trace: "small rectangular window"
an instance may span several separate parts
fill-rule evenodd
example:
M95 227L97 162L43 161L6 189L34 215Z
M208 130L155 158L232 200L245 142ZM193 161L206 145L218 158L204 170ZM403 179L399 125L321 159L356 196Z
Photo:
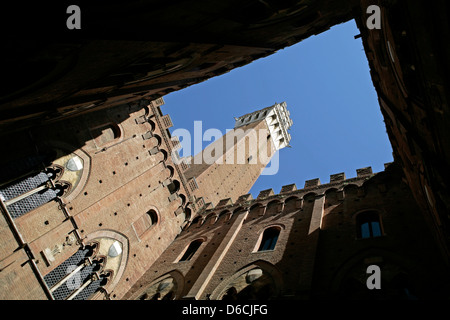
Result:
M277 241L280 233L279 229L275 227L271 227L271 228L266 229L263 234L260 245L258 251L261 251L274 250Z
M179 261L188 261L192 258L199 248L203 241L203 240L198 239L190 243L189 247L186 250L182 257Z
M379 214L374 211L368 211L361 213L357 216L356 220L357 226L357 237L362 239L369 238L378 237L382 236L382 229Z

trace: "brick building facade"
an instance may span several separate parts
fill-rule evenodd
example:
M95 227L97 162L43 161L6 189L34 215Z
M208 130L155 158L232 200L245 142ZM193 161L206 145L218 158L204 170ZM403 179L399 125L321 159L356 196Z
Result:
M1 199L2 208L1 223L1 272L0 277L1 299L34 299L121 298L154 262L180 231L183 224L196 209L189 201L190 191L186 189L183 173L186 167L173 163L170 155L176 143L166 129L171 125L169 115L163 116L159 107L164 101L160 99L152 102L145 100L98 112L93 115L77 117L33 130L21 131L3 143ZM76 294L69 287L77 288L82 285L86 287Z
M4 82L0 94L2 153L0 161L0 241L0 298L32 299L206 298L273 297L324 297L361 294L362 274L367 263L380 264L391 290L383 296L404 297L449 296L441 290L449 282L442 270L450 265L449 118L449 44L448 2L362 0L320 1L221 1L189 0L181 3L138 1L127 4L84 4L83 25L92 32L68 33L58 15L68 7L63 2L48 9L41 3L25 6L18 4L1 20L9 31L0 60ZM248 186L228 194L215 183L210 194L211 180L198 173L185 177L190 167L184 163L174 163L171 156L180 144L166 129L171 126L170 116L160 113L161 96L240 67L352 18L357 23L391 144L396 164L362 182L357 179L355 188L347 188L341 175L333 176L329 185L338 180L335 191L310 180L301 191L286 186L277 196L268 191L254 200L245 195ZM284 221L269 230L267 238L277 240L273 251L259 252L259 242L270 219ZM368 5L381 7L381 29L367 29ZM208 211L220 216L222 206L229 209L213 225L202 221ZM286 190L298 198L295 205L283 198ZM303 259L291 253L300 242ZM261 207L237 206L239 199ZM208 237L188 238L203 229ZM292 270L288 259L293 259L302 267ZM374 237L354 239L368 232ZM260 219L249 220L259 209ZM256 228L260 238L250 237ZM222 229L212 236L206 231ZM310 187L316 194L303 194Z
M448 286L448 276L432 237L408 188L402 180L401 173L395 164L387 164L384 172L373 174L370 167L357 170L357 177L346 179L343 173L332 175L329 183L322 184L316 179L306 181L303 189L297 190L295 184L284 186L279 194L274 194L273 189L261 191L255 200L250 194L241 196L235 203L228 202L205 211L187 225L182 232L125 297L131 299L220 299L227 300L355 298L360 299L416 299L445 297ZM369 290L366 285L368 265L378 265L381 271L381 290Z
M277 151L287 146L291 138L288 131L293 122L290 118L285 102L283 102L236 118L235 127L224 135L207 146L200 152L189 160L190 167L185 173L186 179L195 181L197 187L193 194L205 204L214 206L224 199L230 199L234 201L243 194L247 194Z
M285 103L274 105L237 118L235 128L224 136L235 135L229 148L218 139L196 156L213 155L213 162L184 162L178 157L179 139L170 135L171 119L160 110L164 99L143 100L19 132L5 142L0 191L2 215L0 272L1 299L289 299L355 297L380 298L424 298L444 296L448 280L440 254L398 167L391 163L384 172L373 174L370 167L357 170L357 177L346 179L344 173L332 175L329 183L321 185L319 179L306 180L304 188L298 190L295 184L287 185L276 195L272 189L261 191L256 200L247 193L275 152L289 144L290 136L287 131L292 124ZM369 291L365 285L366 267L372 264L379 265L382 271L383 291ZM264 132L255 141L247 138L257 128ZM235 159L244 150L244 164ZM267 154L261 162L258 153Z

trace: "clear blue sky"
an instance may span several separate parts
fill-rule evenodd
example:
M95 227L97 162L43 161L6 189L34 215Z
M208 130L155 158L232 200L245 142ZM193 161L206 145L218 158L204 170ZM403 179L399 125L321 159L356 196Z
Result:
M184 128L193 133L194 121L202 120L203 132L209 128L216 128L224 132L234 127L234 118L285 100L294 123L290 131L292 148L280 149L279 160L280 166L278 174L261 176L250 191L255 199L261 190L272 188L275 193L279 193L283 185L295 183L298 189L303 188L305 180L320 178L321 183L328 183L330 174L345 172L347 178L356 177L356 169L371 166L374 172L384 171L384 163L393 161L392 151L369 72L369 67L363 48L361 39L353 39L359 32L353 20L334 27L318 36L314 36L265 58L260 59L226 74L170 94L164 97L163 113L170 113L174 125L171 132L177 128ZM209 143L204 142L203 148Z

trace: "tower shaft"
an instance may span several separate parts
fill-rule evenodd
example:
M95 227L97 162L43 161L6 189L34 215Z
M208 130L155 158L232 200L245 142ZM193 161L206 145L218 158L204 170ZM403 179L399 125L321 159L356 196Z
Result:
M194 179L199 187L195 192L196 198L202 198L205 203L217 204L220 200L229 198L234 202L240 195L248 193L264 169L269 163L278 150L288 145L291 136L286 131L292 124L285 102L236 118L235 127L209 145L191 159L190 167L185 173L187 179Z

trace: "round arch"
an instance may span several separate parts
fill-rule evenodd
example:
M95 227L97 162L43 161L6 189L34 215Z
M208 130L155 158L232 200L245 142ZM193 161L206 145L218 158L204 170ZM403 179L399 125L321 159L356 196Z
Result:
M245 210L245 208L241 206L240 206L236 208L235 208L232 213L234 214Z
M250 207L249 210L248 218L255 218L258 216L263 214L266 208L262 203L258 202L257 202Z
M192 227L199 226L199 222L204 218L200 215L195 216L192 220L192 221L189 222L188 228Z
M231 217L232 213L231 214L230 210L223 210L218 214L216 222L220 220L220 219L224 219L226 221Z
M175 172L175 169L170 165L169 164L166 168L168 169L170 173L169 178L172 178ZM160 150L161 152L163 151L161 150Z
M316 197L318 196L318 194L314 192L310 192L306 194L303 197L304 201L310 202L314 202Z
M161 148L159 148L159 152L161 153L163 157L162 160L159 161L166 161L168 158L168 154L166 150Z
M150 131L153 132L155 131L156 127L156 126L155 122L151 121L153 120L147 119L147 123L151 124L150 125Z
M159 294L161 298L162 298L170 292L169 290L173 291L173 295L171 298L174 300L180 299L182 296L184 288L184 282L185 282L183 274L177 270L173 270L153 280L146 284L140 284L142 287L131 296L129 300L142 300L151 299Z
M329 188L325 190L324 194L326 195L333 192L338 192L338 189L334 187L330 188Z
M284 212L293 212L298 210L302 208L303 206L303 199L297 196L290 196L284 200Z
M398 277L403 278L408 276L414 274L414 267L416 263L406 256L402 256L395 252L380 248L373 248L363 249L357 252L342 264L340 265L330 281L330 295L341 295L349 281L349 280L354 284L367 279L367 266L374 264L380 266L384 270L381 273L382 288L388 286L396 285L395 281ZM364 289L363 291L368 292L365 282L359 285ZM409 280L414 280L413 278L409 278ZM353 294L358 294L357 292Z
M259 202L258 202L254 204L249 208L249 210L250 212L256 208L263 207L265 206L261 203Z
M215 212L211 212L211 213L207 215L204 219L204 220L203 224L204 223L210 222L208 223L212 224L216 222L218 217L216 213Z
M257 260L253 262L236 271L234 274L227 278L222 281L211 294L210 299L213 300L220 300L224 296L228 289L232 287L235 281L241 277L246 275L250 271L254 269L261 269L263 272L263 274L272 279L273 287L274 291L273 295L278 297L283 287L283 282L282 273L272 264L266 261L261 260Z
M350 183L352 184L348 184L343 187L344 192L345 194L352 193L356 193L359 187L357 184L356 184Z
M283 210L281 210L284 205L284 202L280 200L277 199L269 201L266 205L265 214L271 215L280 213Z
M153 136L156 140L157 141L156 146L159 147L160 147L162 143L162 139L161 136L157 135L159 134L154 134Z

